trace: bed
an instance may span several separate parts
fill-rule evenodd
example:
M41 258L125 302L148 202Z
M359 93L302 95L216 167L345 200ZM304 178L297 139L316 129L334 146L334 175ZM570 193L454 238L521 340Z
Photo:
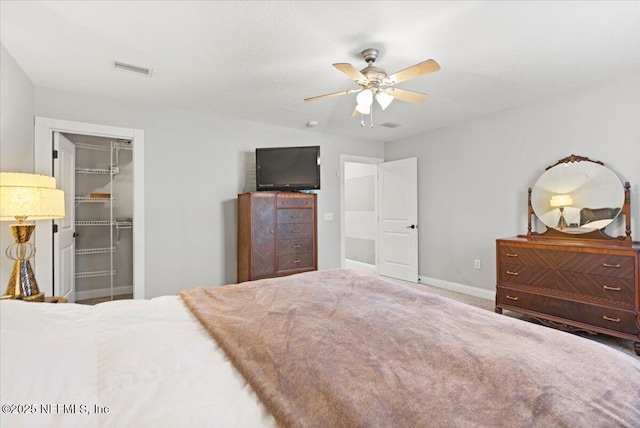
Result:
M151 300L115 301L94 306L38 304L15 301L1 301L1 427L114 427L269 427L282 426L409 427L502 426L637 427L640 420L640 360L596 342L477 308L402 285L342 268L212 288L197 288Z

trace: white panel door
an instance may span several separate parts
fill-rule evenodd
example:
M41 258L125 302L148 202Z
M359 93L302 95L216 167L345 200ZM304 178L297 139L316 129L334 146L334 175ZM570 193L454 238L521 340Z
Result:
M58 233L54 234L53 274L54 280L53 289L56 296L65 297L70 302L75 302L75 175L75 145L59 132L53 132L53 148L58 152L57 157L54 161L54 176L57 181L57 187L65 192L65 217L54 222L58 227Z
M417 169L417 157L382 163L378 165L379 195L379 249L378 274L416 283L418 282L418 228Z

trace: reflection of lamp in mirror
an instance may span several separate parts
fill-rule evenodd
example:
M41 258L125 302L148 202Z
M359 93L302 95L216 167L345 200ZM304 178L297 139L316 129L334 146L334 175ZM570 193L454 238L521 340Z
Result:
M554 208L558 207L560 212L560 216L558 221L557 228L562 229L568 227L566 220L564 216L564 207L571 206L573 202L571 196L567 194L561 194L552 196L550 202L550 206Z

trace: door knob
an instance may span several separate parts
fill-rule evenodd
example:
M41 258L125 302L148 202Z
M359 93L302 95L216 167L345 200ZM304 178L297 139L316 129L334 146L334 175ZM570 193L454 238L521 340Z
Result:
M73 238L80 236L79 235L79 233L74 232L73 234Z
M413 224L411 225L406 227L406 228L411 229L416 229L417 227L417 225L413 225Z

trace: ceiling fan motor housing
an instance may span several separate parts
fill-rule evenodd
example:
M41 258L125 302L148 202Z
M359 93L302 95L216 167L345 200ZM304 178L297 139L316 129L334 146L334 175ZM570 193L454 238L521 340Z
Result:
M378 85L383 84L387 76L386 72L383 69L370 65L369 66L361 70L361 72L368 80L370 84L374 84Z
M375 87L376 88L384 83L388 76L386 72L382 69L373 65L377 58L379 54L379 50L372 48L362 50L361 54L363 58L367 63L369 65L360 71L366 78L367 78L368 82L363 82L363 86L367 88Z

